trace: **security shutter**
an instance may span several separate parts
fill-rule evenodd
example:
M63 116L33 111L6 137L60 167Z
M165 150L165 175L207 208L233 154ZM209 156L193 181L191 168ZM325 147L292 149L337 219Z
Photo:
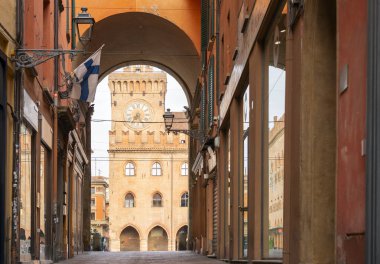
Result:
M206 101L206 88L204 87L202 87L201 96L201 128L201 132L204 133L205 133L206 128L205 123L206 125L206 106L207 108Z
M216 253L217 251L217 244L218 236L217 238L218 232L218 200L217 181L215 176L213 183L213 238L212 242L213 252Z

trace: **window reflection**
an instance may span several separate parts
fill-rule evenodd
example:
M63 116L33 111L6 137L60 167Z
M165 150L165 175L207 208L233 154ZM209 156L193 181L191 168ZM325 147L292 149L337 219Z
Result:
M286 43L286 22L287 6L285 5L281 13L277 16L266 46L267 62L267 76L268 80L265 92L266 97L265 104L267 108L266 117L267 124L266 129L265 136L267 144L264 151L265 155L264 160L266 164L264 171L266 175L264 182L264 192L266 197L264 199L264 230L265 234L264 245L264 256L271 258L282 258L283 250L283 204L284 182L284 156L285 100L286 70L286 61L285 57Z
M31 238L32 240L31 227L32 212L31 208L32 170L32 131L24 125L22 123L20 130L20 261L31 261Z
M249 162L248 157L248 142L249 120L249 109L250 111L249 102L249 87L247 87L245 92L243 96L243 110L242 112L243 116L242 121L243 119L243 132L242 136L243 146L243 167L242 188L243 186L242 195L241 217L242 225L241 223L242 247L242 251L241 253L243 258L247 258L248 240L248 166Z

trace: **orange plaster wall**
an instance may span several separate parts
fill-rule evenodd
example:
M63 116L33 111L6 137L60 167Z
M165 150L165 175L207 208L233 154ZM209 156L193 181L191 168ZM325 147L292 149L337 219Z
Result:
M96 219L94 220L100 221L105 219L105 199L103 195L96 195L95 199L96 211Z
M200 1L188 0L133 0L135 1L115 0L111 1L105 0L94 0L90 2L86 0L76 0L76 14L81 13L81 7L87 7L89 12L94 18L96 22L113 15L128 12L142 12L154 14L166 19L173 23L183 30L187 34L194 44L199 54L200 52Z

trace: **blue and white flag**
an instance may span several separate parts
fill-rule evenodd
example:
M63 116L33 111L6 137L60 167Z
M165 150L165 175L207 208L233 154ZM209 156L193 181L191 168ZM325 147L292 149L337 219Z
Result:
M75 69L73 73L74 73L73 84L70 96L73 99L89 102L93 102L95 98L96 89L98 84L99 71L101 54L102 49L104 45L84 62Z

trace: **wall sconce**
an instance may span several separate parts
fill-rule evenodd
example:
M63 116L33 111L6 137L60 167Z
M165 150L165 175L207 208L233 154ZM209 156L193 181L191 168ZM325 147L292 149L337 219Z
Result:
M84 45L85 45L91 40L93 28L95 21L93 17L86 11L89 10L85 7L82 7L81 10L82 12L76 16L73 20L73 22L76 26L78 34L79 41ZM80 25L85 25L89 26L87 33L83 32L81 34L80 29Z

